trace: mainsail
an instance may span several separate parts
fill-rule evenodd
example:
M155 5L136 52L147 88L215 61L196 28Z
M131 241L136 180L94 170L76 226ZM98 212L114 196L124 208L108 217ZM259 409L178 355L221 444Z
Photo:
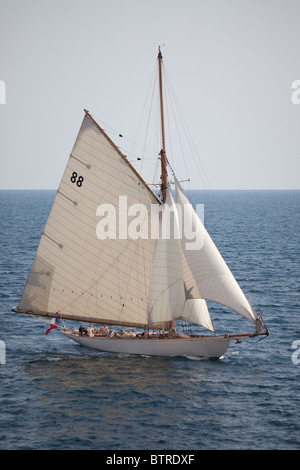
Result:
M88 112L86 111L78 136L70 156L37 250L19 306L19 310L36 313L47 313L82 321L107 322L126 325L144 326L148 325L148 295L152 264L157 240L151 238L149 225L146 238L134 239L121 232L126 226L123 211L117 209L125 194L128 207L138 201L150 211L151 205L160 203L156 196ZM108 238L100 240L97 234L97 224L102 223L106 208L109 213L109 208L116 208L107 216L106 225L116 230L116 239Z

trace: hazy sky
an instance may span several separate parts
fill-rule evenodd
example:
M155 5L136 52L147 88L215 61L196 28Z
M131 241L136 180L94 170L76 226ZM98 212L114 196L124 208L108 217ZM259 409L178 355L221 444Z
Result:
M292 83L300 78L300 0L17 0L0 0L0 80L6 84L6 104L0 104L0 189L57 189L86 109L100 122L123 134L124 153L130 153L131 139L135 139L154 69L159 45L166 44L162 49L164 65L196 147L198 162L188 156L176 159L171 150L172 144L167 141L167 153L179 178L191 178L190 189L207 189L198 170L203 167L211 189L300 189L300 104L292 103Z

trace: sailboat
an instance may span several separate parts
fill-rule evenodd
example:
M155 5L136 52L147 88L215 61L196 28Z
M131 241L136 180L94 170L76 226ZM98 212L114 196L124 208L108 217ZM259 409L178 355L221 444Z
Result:
M231 342L269 334L260 315L256 314L191 204L174 172L176 204L171 187L168 172L169 167L165 146L164 115L162 78L162 55L159 47L158 60L162 146L159 156L161 164L160 198L151 188L87 109L70 155L37 249L19 305L13 312L81 323L79 329L65 328L60 333L81 345L107 352L157 356L188 356L210 358L221 358ZM222 304L255 325L255 330L249 333L216 334L208 309L206 300ZM181 321L202 326L205 334L183 334L176 326ZM82 323L94 326L83 328Z

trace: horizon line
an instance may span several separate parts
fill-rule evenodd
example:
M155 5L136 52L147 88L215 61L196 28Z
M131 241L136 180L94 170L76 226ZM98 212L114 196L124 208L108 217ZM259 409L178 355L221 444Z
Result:
M207 188L186 188L185 191L205 191L209 192L220 191L300 191L300 188L214 188L216 189L211 188L205 189ZM56 191L59 189L55 188L0 188L0 191Z

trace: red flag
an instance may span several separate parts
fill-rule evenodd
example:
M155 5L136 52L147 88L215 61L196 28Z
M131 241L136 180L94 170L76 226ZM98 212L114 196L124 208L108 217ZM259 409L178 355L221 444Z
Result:
M49 330L48 328L45 334L48 335L49 332L53 329L57 328L57 326L55 318L53 319L52 320L50 326Z

